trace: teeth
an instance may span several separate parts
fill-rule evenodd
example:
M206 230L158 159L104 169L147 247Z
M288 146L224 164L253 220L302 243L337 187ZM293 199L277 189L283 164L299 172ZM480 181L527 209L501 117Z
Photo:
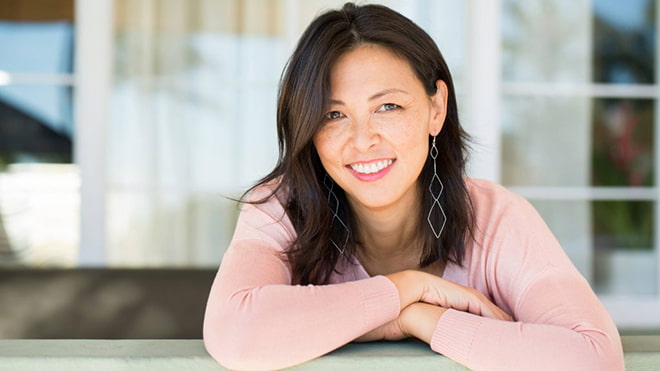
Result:
M371 163L372 164L365 164L361 163L357 164L352 164L350 165L352 169L359 173L366 174L371 174L376 173L391 165L394 161L390 159L391 160L383 160Z

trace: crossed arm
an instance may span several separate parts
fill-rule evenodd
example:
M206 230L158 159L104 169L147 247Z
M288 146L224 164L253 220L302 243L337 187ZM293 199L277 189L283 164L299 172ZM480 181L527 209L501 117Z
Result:
M354 341L400 340L410 337L415 337L430 344L437 322L447 309L451 308L473 314L504 321L512 321L512 317L494 304L483 294L477 290L454 283L427 273L414 271L403 271L387 276L395 285L399 294L401 311L395 319L380 326L359 337Z
M595 296L585 295L585 283L573 282L574 277L549 272L515 308L514 318L519 322L513 322L510 316L479 292L422 272L406 271L385 277L379 276L351 282L319 286L292 286L286 265L268 252L269 248L246 243L226 255L213 287L208 304L204 329L205 344L210 354L225 366L234 369L269 369L289 367L325 354L349 342L416 337L430 344L432 349L473 369L494 369L496 364L503 369L537 369L544 366L554 369L623 369L622 355L616 330L608 327L608 316L601 308ZM553 300L540 300L548 304L534 305L538 296L552 296ZM563 300L572 301L557 306Z
M234 369L274 369L292 366L325 354L349 342L416 337L430 344L432 349L472 369L578 369L582 370L623 369L623 355L617 329L585 280L570 263L545 227L531 228L530 218L536 217L530 211L516 210L511 220L499 221L496 227L512 229L516 225L527 225L527 230L507 234L505 239L484 240L472 250L471 262L475 262L467 271L471 288L423 272L407 271L327 285L292 285L289 266L280 257L276 232L265 230L277 224L268 218L250 230L239 233L226 253L210 294L204 323L204 342L210 354L224 366ZM534 249L516 249L539 241L551 241ZM282 231L280 239L291 238Z

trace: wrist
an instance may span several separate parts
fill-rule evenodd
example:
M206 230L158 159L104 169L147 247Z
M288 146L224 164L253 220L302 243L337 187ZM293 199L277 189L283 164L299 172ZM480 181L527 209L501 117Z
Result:
M400 316L401 328L405 335L409 337L414 337L426 342L430 343L433 334L440 318L447 310L447 308L442 307L420 302L417 302L410 305L403 310Z
M386 277L392 281L396 287L399 295L400 303L400 310L402 311L410 305L419 301L423 294L423 285L420 284L421 280L419 276L422 272L411 270L402 271L387 275Z

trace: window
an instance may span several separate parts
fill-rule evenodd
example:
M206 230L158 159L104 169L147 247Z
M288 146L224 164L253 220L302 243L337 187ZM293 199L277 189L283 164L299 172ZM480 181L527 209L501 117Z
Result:
M604 301L620 326L629 327L658 324L656 316L644 315L658 309L658 294L657 213L658 201L656 148L657 54L656 33L657 25L656 2L648 0L622 2L602 0L524 2L508 0L502 2L502 98L501 135L502 183L529 199L541 213L570 257ZM637 307L635 315L630 315L623 304L627 301L628 307Z
M73 102L74 8L73 0L29 1L16 1L2 0L0 4L0 63L0 264L72 266L76 261L78 246L78 171L73 164L73 145L75 138L73 123Z

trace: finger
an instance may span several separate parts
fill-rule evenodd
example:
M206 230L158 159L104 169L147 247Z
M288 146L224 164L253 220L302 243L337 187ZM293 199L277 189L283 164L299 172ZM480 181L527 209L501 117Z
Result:
M493 304L493 305L489 307L489 312L487 316L485 317L489 317L495 319L507 321L512 321L512 317L507 313L505 311L498 307Z
M462 309L471 313L490 318L501 320L511 321L511 316L491 301L489 298L479 291L475 289L464 287L460 287L461 292L468 297L468 308Z
M468 287L434 276L429 275L428 285L422 298L421 301L431 304L454 309L494 319L512 321L512 317L492 302L482 293L474 288Z
M506 312L487 298L486 296L479 295L483 297L480 298L485 305L483 309L483 316L495 319L508 321L512 321L512 317Z

